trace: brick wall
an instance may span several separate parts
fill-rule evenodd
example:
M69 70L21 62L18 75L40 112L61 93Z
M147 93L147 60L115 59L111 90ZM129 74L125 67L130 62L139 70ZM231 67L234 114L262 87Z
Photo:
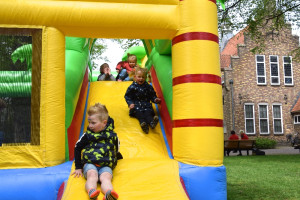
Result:
M245 34L245 43L238 45L238 55L231 57L231 68L221 70L225 81L223 85L224 111L224 122L226 125L228 134L233 128L231 97L231 92L233 92L235 131L245 130L244 107L244 103L253 103L255 112L255 136L260 136L259 126L258 103L265 103L268 105L269 127L269 134L263 136L272 138L278 141L286 140L285 134L292 133L294 132L293 116L291 114L291 109L297 99L298 94L300 91L300 65L294 59L292 63L294 86L284 86L284 77L282 57L290 55L291 50L297 48L299 44L299 38L291 35L291 29L289 28L281 32L272 41L272 35L267 35L266 50L258 55L265 55L266 85L257 85L256 74L256 66L255 55L250 50L255 47L256 43L254 42ZM283 134L274 135L273 124L273 119L272 104L277 103L282 104ZM280 85L278 86L271 85L270 78L270 70L269 55L274 55L278 56L279 63ZM231 88L229 82L231 78L233 81L233 91ZM288 99L283 99L285 94Z

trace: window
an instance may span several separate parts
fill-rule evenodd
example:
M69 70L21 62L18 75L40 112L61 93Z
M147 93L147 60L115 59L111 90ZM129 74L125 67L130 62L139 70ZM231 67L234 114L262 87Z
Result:
M284 75L284 84L287 85L293 85L293 78L292 61L292 57L288 56L284 56L283 59Z
M245 116L245 120L246 134L255 134L255 126L254 109L254 105L252 104L245 104L244 107Z
M283 126L282 121L282 106L279 104L273 104L273 122L274 134L281 134L283 133L283 129L282 126Z
M258 109L259 107L259 126L260 134L269 134L269 127L268 110L268 105L266 104L259 104Z
M256 68L257 80L257 84L260 85L266 85L266 79L265 62L265 56L263 55L256 55Z
M271 85L280 85L279 72L278 56L272 56L272 55L269 57L270 61L270 77Z
M29 29L2 28L0 26L0 81L1 85L0 96L0 138L2 146L33 145L40 145L40 118L39 114L40 102L40 90L41 80L42 30L40 29Z
M294 124L300 124L300 115L295 115L294 118Z

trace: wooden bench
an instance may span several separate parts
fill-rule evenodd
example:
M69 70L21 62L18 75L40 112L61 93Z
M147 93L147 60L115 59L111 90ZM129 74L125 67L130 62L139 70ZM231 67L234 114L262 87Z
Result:
M245 150L247 151L247 155L249 155L249 150L253 150L255 146L255 140L225 140L224 143L224 154L226 157L226 153L228 150L232 151L236 150L237 151L241 150L241 151Z

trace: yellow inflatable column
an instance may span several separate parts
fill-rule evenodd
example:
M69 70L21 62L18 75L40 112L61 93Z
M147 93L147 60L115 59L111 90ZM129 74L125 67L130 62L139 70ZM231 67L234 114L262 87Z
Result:
M40 117L41 144L45 149L43 159L46 166L51 166L63 163L65 160L65 36L59 30L49 27L44 29L42 45L42 60L41 83L41 94Z
M221 78L219 62L219 51L217 25L217 9L215 0L180 0L180 28L177 34L172 41L173 84L173 150L174 158L179 161L185 163L203 166L220 166L223 162L223 119Z

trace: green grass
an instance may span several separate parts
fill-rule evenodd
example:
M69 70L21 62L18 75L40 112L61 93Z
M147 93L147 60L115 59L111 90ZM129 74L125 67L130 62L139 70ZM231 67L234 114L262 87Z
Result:
M224 158L224 164L226 168L227 178L227 200L300 200L300 155L267 155L265 156L233 156Z

